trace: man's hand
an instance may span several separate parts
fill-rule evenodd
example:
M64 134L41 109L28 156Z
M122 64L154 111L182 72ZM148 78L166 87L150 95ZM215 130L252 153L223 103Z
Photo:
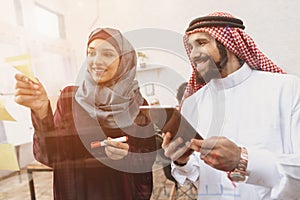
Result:
M191 147L194 151L197 151L201 153L201 157L200 158L207 164L216 169L224 171L230 171L236 168L239 162L241 153L241 149L234 143L225 137L222 137L215 136L202 140L192 139L190 148Z
M30 108L36 115L38 117L41 119L45 117L46 116L48 112L49 100L47 96L47 94L43 86L40 82L36 83L32 81L27 77L21 74L16 74L15 76L16 82L17 80L15 87L15 102L26 107Z
M111 138L107 138L106 142L107 146L105 146L105 152L108 157L113 160L119 160L123 158L128 154L129 146L127 143L118 142L114 141L111 141Z
M187 163L189 159L189 157L192 152L188 154L183 154L187 151L190 150L189 147L190 143L189 142L187 143L182 147L177 147L183 143L183 142L182 138L178 137L175 141L171 141L172 139L172 134L169 132L165 133L167 134L163 134L163 139L162 148L163 148L165 152L165 156L169 158L173 161L175 161L181 164Z

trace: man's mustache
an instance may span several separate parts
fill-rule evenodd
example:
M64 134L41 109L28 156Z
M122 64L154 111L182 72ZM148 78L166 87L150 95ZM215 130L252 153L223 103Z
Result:
M205 62L211 58L207 55L201 55L203 56L198 56L194 58L193 59L192 61L195 66L197 65L197 63Z

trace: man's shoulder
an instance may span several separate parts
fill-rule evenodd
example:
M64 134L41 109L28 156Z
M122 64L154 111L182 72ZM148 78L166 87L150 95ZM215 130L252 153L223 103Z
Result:
M199 98L203 98L206 93L207 95L207 91L208 93L210 89L209 88L209 84L204 85L201 89L200 89L196 91L192 95L188 97L184 100L183 104L191 105L192 104L197 104L195 103L199 101Z
M200 89L194 93L190 96L185 99L182 105L181 113L182 112L186 112L186 109L189 108L193 107L200 102L203 97L203 96L204 95L208 88L206 84L205 86L204 86Z
M297 76L293 74L284 74L268 72L257 70L253 70L253 77L259 79L264 82L270 81L271 82L275 82L279 84L294 83L299 82L300 80L300 78Z

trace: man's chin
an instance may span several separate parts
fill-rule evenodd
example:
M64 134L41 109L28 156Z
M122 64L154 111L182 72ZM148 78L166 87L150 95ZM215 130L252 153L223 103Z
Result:
M205 73L202 73L202 74L198 71L196 71L196 83L201 85L207 83L203 77L204 77Z
M200 76L201 77L197 76L196 77L196 83L200 85L202 85L206 83L204 79Z
M211 69L205 72L201 73L197 71L196 76L196 83L201 85L210 82L210 80L215 79L221 78L221 75L219 69Z

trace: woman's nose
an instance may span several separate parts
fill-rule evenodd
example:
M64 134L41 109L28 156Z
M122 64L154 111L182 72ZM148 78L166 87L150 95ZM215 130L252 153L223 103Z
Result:
M100 57L102 56L95 56L94 61L93 60L94 65L98 66L103 65L104 65L104 62L102 58Z

